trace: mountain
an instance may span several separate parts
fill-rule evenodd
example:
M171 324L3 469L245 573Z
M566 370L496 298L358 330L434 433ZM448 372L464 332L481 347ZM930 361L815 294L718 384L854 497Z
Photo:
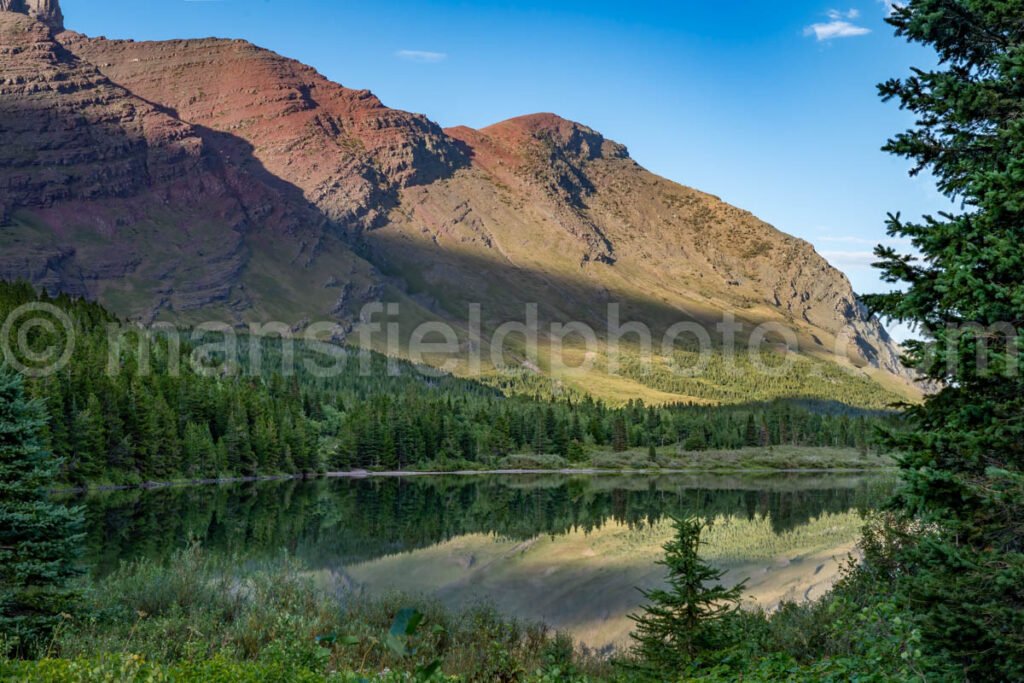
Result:
M0 191L0 217L3 221L0 273L7 279L24 278L52 289L101 299L122 313L150 319L165 311L178 315L199 309L224 314L243 310L254 317L293 314L302 308L275 305L282 298L298 301L319 300L315 315L337 305L337 296L325 296L310 284L311 278L345 277L352 283L372 282L372 268L329 233L327 220L291 188L258 169L233 162L213 132L188 123L110 81L95 66L76 57L52 39L50 27L21 14L0 11Z
M621 323L639 319L652 327L657 352L661 334L677 322L694 321L708 327L717 347L726 342L715 326L727 313L739 322L741 343L763 322L794 330L786 345L776 332L761 345L771 356L788 347L801 372L820 386L808 396L826 399L829 385L883 386L902 395L914 394L898 363L898 348L859 303L847 279L805 243L718 199L651 174L631 159L626 148L585 126L550 114L528 115L479 130L461 127L445 130L421 115L386 108L373 94L332 83L309 67L243 41L213 39L146 42L104 40L64 31L57 0L0 0L0 169L1 277L23 277L50 288L91 296L132 318L193 321L218 315L235 324L274 318L291 324L330 317L351 333L366 328L358 313L364 303L376 300L400 302L402 324L444 319L455 326L463 349L473 344L468 317L471 304L479 304L485 333L510 320L524 320L527 303L536 303L543 330L551 323L585 322L605 336L609 303L619 303ZM671 376L659 355L654 368L643 366L635 338L624 337L624 371L613 372L610 358L569 334L564 343L571 364L593 367L569 380L597 394L658 400L740 400L745 394L740 382L726 392L718 363L711 374L686 380ZM530 360L521 349L511 357L518 365L559 374L552 362ZM779 390L802 395L806 379ZM547 351L558 342L544 333L539 343ZM396 350L376 337L377 348Z

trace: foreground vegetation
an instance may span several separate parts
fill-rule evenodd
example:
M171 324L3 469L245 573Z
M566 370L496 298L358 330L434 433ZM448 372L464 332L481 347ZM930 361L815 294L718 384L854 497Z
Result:
M665 680L665 676L645 671L633 652L608 659L577 650L568 636L552 633L542 626L506 620L484 605L459 613L448 612L430 599L396 595L372 599L345 593L340 595L318 585L297 561L287 558L243 569L230 558L217 558L195 545L163 563L142 561L125 566L103 580L82 583L83 601L75 616L66 615L35 661L0 660L0 679L35 681L103 680L256 681L442 680L489 681L600 681ZM919 668L919 636L912 617L891 603L872 601L881 588L871 585L871 575L851 572L822 603L786 606L771 616L755 611L738 611L714 626L720 651L706 652L678 672L680 678L711 681L750 680L844 680L856 673L859 680L924 680ZM392 635L395 620L412 609L424 616L412 634Z
M84 618L72 618L62 624L47 647L50 653L69 660L91 660L101 653L134 655L143 661L166 667L203 667L209 660L257 665L269 671L317 673L353 672L365 675L388 670L414 670L438 663L441 670L473 680L502 680L529 671L569 664L573 654L572 640L547 634L543 627L506 621L484 606L452 615L430 600L394 596L372 599L347 594L339 596L317 586L295 561L286 558L240 571L228 557L218 559L194 545L163 565L144 561L126 566L106 579L85 587ZM396 616L411 608L422 614L422 623L407 640L388 637Z

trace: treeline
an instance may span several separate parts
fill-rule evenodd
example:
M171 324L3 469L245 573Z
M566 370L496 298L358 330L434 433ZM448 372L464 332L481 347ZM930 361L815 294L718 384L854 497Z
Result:
M167 337L152 337L145 351L125 337L111 370L107 325L119 322L98 304L62 296L52 299L37 295L29 285L0 284L0 319L6 320L11 311L35 300L63 310L74 326L70 331L59 324L24 328L31 333L28 350L67 348L69 334L74 336L70 362L54 374L26 382L31 395L44 401L50 418L43 436L49 448L63 460L62 478L68 483L153 481L184 477L206 477L277 472L304 472L317 470L317 439L297 385L257 378L205 376L184 364L180 372L172 372L173 346ZM7 349L19 349L16 327L5 341ZM45 320L49 314L42 310L36 316Z
M410 364L372 354L366 373L362 354L319 344L298 344L291 362L281 339L244 339L243 351L229 363L208 352L205 338L190 346L183 335L120 331L112 357L108 326L119 321L97 304L62 296L51 299L24 284L0 284L0 320L25 303L44 302L65 311L73 326L73 357L57 374L27 381L30 394L45 401L51 420L44 436L50 448L64 460L62 479L69 483L119 483L315 472L356 468L400 469L458 463L485 465L512 453L552 454L580 462L594 449L618 451L676 445L686 451L781 445L872 448L874 426L885 415L838 409L809 408L790 401L718 408L684 405L653 407L635 401L617 409L588 397L541 388L534 378L504 378L505 391L475 381L425 375ZM68 331L57 325L28 328L30 349L64 348ZM18 348L17 326L9 328L8 348ZM206 362L196 366L187 360L200 349ZM330 374L313 371L331 364Z
M688 451L784 445L858 448L866 452L873 444L872 423L882 418L818 413L783 402L740 407L646 406L639 400L614 409L592 399L543 402L496 396L476 400L458 396L421 394L381 395L368 400L324 405L323 432L333 444L327 450L330 467L400 468L420 462L449 458L477 462L512 453L556 454L574 462L584 461L590 448L617 451L673 445Z

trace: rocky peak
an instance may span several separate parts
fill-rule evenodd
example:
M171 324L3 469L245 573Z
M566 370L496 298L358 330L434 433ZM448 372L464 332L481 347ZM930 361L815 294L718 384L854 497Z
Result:
M64 31L64 19L58 0L0 0L0 11L14 12L28 15L50 27L55 32Z
M537 142L545 143L562 155L581 160L589 160L601 158L628 158L628 151L625 146L607 139L598 132L584 125L550 113L539 113L510 119L483 129L483 133L515 147L522 147L524 143Z

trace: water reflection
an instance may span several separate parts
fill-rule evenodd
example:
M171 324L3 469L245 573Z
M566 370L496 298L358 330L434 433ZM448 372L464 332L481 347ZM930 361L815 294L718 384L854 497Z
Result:
M760 477L724 475L584 475L446 476L266 482L96 494L81 498L87 517L87 564L97 576L113 570L120 561L144 557L160 560L196 538L212 551L237 557L240 562L275 557L284 549L303 562L316 577L344 589L376 592L395 589L434 594L456 607L479 599L493 602L505 612L572 630L583 641L596 647L622 641L629 628L625 615L639 604L635 587L655 585L664 571L655 564L669 532L668 516L700 514L715 520L706 553L735 580L750 576L752 596L768 607L782 599L811 598L829 586L843 557L852 549L861 522L857 511L873 508L888 496L892 483L875 475L787 475Z

